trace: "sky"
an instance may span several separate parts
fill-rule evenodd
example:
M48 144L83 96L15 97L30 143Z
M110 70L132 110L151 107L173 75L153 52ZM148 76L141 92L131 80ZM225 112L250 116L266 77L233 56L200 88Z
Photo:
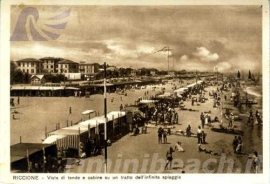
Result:
M155 68L162 70L168 70L168 54L169 56L169 70L184 70L213 71L216 66L220 72L243 70L252 70L261 71L262 63L262 11L261 6L179 6L35 6L27 12L23 10L30 7L13 6L11 14L11 35L18 33L17 25L21 22L20 34L27 34L27 40L23 41L11 40L11 59L16 61L25 58L60 57L72 60L76 62L85 61L91 63L106 63L120 67L143 68L141 67ZM44 41L36 41L33 35L36 30L44 39ZM56 38L47 37L52 33L60 36ZM171 51L159 51L167 46ZM61 29L59 25L65 24ZM28 15L23 17L21 14Z

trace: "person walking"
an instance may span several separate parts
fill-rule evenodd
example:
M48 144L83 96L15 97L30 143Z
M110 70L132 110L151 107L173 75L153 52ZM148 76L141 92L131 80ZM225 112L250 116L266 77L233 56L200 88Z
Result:
M201 142L202 140L202 144L206 144L206 138L207 134L203 131L202 130L201 140L202 138Z
M236 151L237 154L241 154L242 152L242 140L240 136L238 136L238 142L237 146Z
M72 112L72 108L70 106L69 108L69 114L73 113Z
M238 145L238 140L236 135L232 143L233 147L234 153L236 153L236 149Z
M202 142L202 133L201 126L198 126L197 135L198 140L198 144L201 144Z
M259 159L257 151L255 151L254 154L253 161L253 165L254 173L259 173L260 163L260 159Z
M18 106L20 103L20 97L18 95L17 102Z
M172 147L170 147L166 154L167 162L164 169L166 169L164 170L168 169L168 165L169 165L169 169L171 169L173 157L172 154L174 151Z
M203 112L202 111L200 116L201 124L202 128L204 128L205 121L205 117Z
M162 138L163 132L164 130L160 127L158 130L158 144L161 144L162 142Z
M189 124L186 129L186 135L187 137L191 137L191 126Z
M166 144L167 144L167 131L163 131L163 143Z

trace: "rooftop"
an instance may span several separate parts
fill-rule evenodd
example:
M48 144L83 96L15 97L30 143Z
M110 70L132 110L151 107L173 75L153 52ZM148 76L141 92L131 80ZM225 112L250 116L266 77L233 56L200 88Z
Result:
M77 64L79 63L69 60L62 60L57 63L61 64Z
M33 58L24 58L26 59L22 59L15 62L37 62L42 63L43 61Z
M49 57L44 57L39 59L42 60L53 59L56 60L65 60L63 58Z

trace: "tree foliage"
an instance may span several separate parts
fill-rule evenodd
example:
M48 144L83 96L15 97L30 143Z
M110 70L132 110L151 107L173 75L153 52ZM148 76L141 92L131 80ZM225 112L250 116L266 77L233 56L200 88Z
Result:
M10 83L12 84L21 83L25 83L28 81L25 81L25 74L23 74L23 72L19 69L14 61L11 61L10 64Z

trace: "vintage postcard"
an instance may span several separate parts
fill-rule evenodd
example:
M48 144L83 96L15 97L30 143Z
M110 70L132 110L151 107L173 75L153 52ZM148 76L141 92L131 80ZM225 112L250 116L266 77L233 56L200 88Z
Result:
M0 64L1 104L1 171L0 178L3 183L52 182L155 182L192 183L196 181L226 183L231 182L266 183L269 170L269 115L269 7L266 1L194 1L38 1L2 1L1 2L1 60Z

